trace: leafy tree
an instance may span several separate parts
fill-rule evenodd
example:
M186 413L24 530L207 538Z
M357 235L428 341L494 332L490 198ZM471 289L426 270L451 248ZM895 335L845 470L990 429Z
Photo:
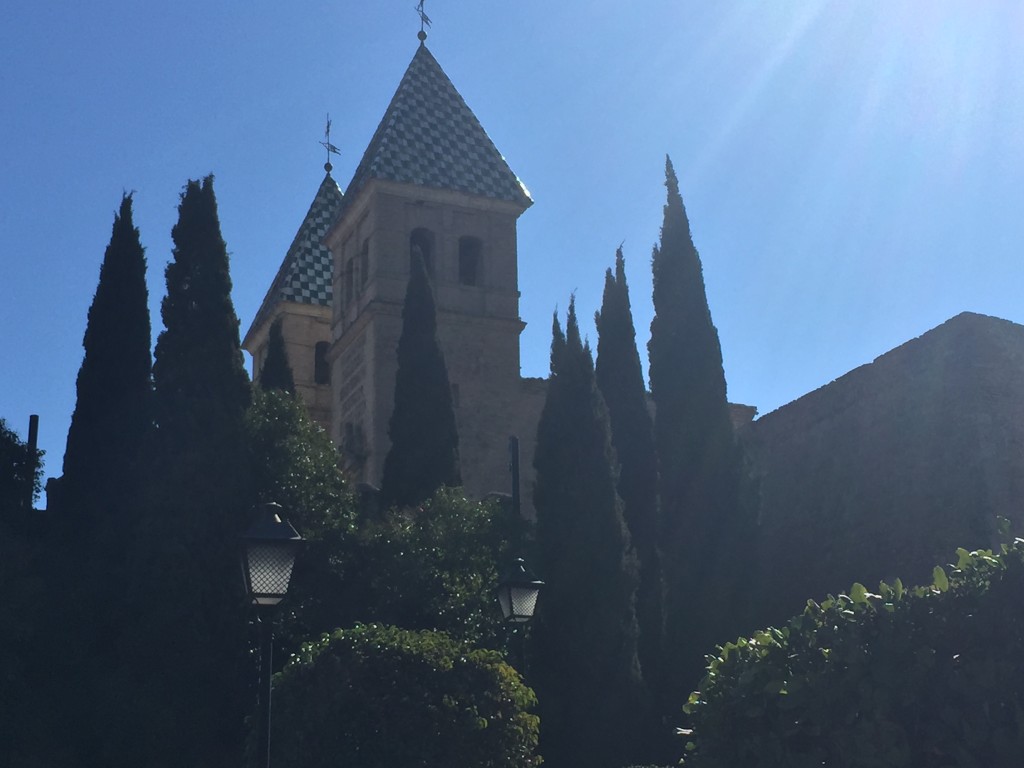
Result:
M280 660L297 651L304 640L351 622L345 598L357 546L358 518L357 503L337 465L337 453L328 436L311 420L300 396L277 389L256 389L246 420L247 443L252 466L255 497L258 502L276 502L282 506L286 518L306 540L296 561L285 609L278 612L275 636L284 653L274 652L274 660Z
M700 259L692 240L690 228L671 161L666 159L667 196L660 244L654 248L652 264L654 280L653 297L655 311L649 345L651 391L656 406L655 439L660 465L660 495L666 590L666 644L673 649L672 662L664 671L663 711L673 716L676 710L675 692L693 684L699 673L703 651L725 632L739 632L733 612L740 610L732 599L740 563L750 556L749 548L740 544L750 538L748 521L742 519L740 487L742 465L730 418L720 344L707 302Z
M590 352L581 340L573 301L569 309L566 335L554 318L550 383L538 428L534 465L537 473L534 494L537 522L538 575L547 582L533 623L533 662L531 677L539 694L542 722L542 751L548 764L556 768L573 765L620 766L636 758L637 720L642 699L635 612L636 564L617 493L607 409L596 384Z
M494 595L500 576L500 565L520 550L523 537L522 521L512 519L496 501L479 502L465 499L457 490L443 488L411 514L391 516L386 520L369 522L361 536L363 578L358 580L369 589L364 603L371 610L366 616L376 622L386 622L413 629L439 630L464 641L492 648L502 648L506 640L505 631Z
M315 768L356 765L366 768L390 768L394 766L421 766L425 768L518 768L536 765L537 717L529 712L536 702L532 693L496 651L473 650L441 633L419 632L373 625L338 631L306 646L275 680L272 761L276 767Z
M294 376L287 357L282 328L283 318L277 318L270 326L268 338L267 355L259 375L259 385L263 390L278 389L290 393L295 391Z
M881 584L877 595L854 583L848 594L808 603L806 610L780 628L768 628L719 647L710 658L706 676L687 704L689 735L687 766L706 768L743 765L755 768L800 768L814 766L882 766L924 768L951 766L1015 766L1024 750L1024 669L1018 661L1024 651L1024 540L1018 539L1000 552L958 550L958 561L949 574L937 566L932 585L908 590L898 581Z
M37 498L40 488L40 481L42 452L37 450L33 456L33 451L9 428L4 420L0 417L0 514L10 522L11 517L27 511L28 501Z
M308 540L315 540L340 520L347 531L356 525L356 506L337 464L337 452L326 433L312 421L300 396L277 388L265 390L257 388L253 394L253 402L246 414L246 443L252 463L251 473L256 503L275 502L282 506L290 523Z
M119 560L124 550L125 536L134 523L139 479L138 459L151 416L151 342L145 255L132 216L132 195L124 194L114 221L110 242L105 252L96 291L89 313L83 344L85 352L77 381L77 400L67 438L61 492L65 503L63 513L76 519L75 530L99 538L99 561Z
M123 715L129 725L120 732L111 762L142 762L147 765L184 764L199 766L237 762L241 751L244 715L250 704L246 689L252 673L245 651L244 600L238 566L238 537L245 530L253 503L244 421L251 394L239 344L238 321L232 304L227 250L220 231L212 177L187 183L179 208L179 219L172 231L174 260L166 268L167 293L161 305L164 326L156 345L153 373L155 426L150 444L145 522L134 562L137 577L131 585L135 611L142 616L138 633L126 651L127 663L111 689L132 690Z
M50 598L43 575L50 559L45 556L40 526L34 524L36 516L28 507L28 501L38 492L41 450L34 453L0 417L0 578L5 594L3 629L0 633L0 718L5 734L0 740L0 765L30 764L29 759L49 760L52 765L60 765L55 754L58 750L47 730L47 708L52 708L51 687L45 684L52 671L52 661L49 617L45 613Z
M659 543L660 531L657 492L658 474L652 424L636 340L621 246L616 253L615 271L607 270L601 311L594 317L599 336L595 369L596 381L607 405L611 430L612 442L620 467L617 489L623 503L624 515L639 562L640 571L637 598L637 616L640 631L638 649L644 677L651 681L660 677L663 631L663 592Z
M412 258L412 269L402 314L403 324L398 347L398 368L395 385L395 402L389 426L391 447L385 459L381 483L381 501L383 506L415 506L428 498L441 486L461 486L457 430L447 370L436 332L436 312L433 294L422 256Z
M493 597L500 563L521 546L524 525L495 503L466 500L455 490L441 488L420 507L382 518L361 512L336 466L336 451L324 432L310 420L301 399L282 391L256 391L247 416L247 432L258 499L282 503L287 517L305 539L276 635L284 653L274 653L278 660L298 651L305 639L360 622L389 623L412 629L441 630L460 640L497 649L505 647L505 630Z
M513 520L497 503L471 501L461 497L456 490L442 488L419 508L381 518L366 515L357 527L344 518L333 518L312 539L298 564L288 600L290 618L284 632L294 641L357 623L386 623L409 629L442 631L459 640L494 649L504 649L508 639L493 593L499 578L500 565L519 549L524 527L522 521Z

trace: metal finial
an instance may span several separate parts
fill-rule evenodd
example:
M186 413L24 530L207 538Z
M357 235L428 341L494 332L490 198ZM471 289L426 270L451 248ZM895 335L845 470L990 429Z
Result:
M431 26L431 20L425 12L424 7L425 0L419 0L419 1L415 8L420 17L421 24L421 28L417 35L418 39L420 40L421 44L425 41L427 36L425 28Z
M327 150L327 160L324 165L325 170L328 174L332 171L333 167L330 161L330 154L340 154L340 150L332 144L330 142L331 120L328 113L327 118L325 132L325 140L319 143Z

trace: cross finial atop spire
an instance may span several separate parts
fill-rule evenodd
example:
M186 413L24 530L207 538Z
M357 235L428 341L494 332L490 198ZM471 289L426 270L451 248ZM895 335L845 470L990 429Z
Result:
M324 165L325 170L328 174L332 171L333 167L330 161L330 154L340 154L340 150L332 144L330 142L331 120L328 113L327 118L325 132L325 140L320 142L327 152L327 160Z
M415 8L420 17L421 24L421 28L417 36L421 43L423 44L427 36L425 28L431 26L431 21L425 12L424 7L425 0L419 0L419 1Z

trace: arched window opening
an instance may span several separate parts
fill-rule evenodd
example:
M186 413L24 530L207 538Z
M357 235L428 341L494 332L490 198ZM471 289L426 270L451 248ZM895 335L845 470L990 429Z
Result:
M316 342L314 353L314 382L318 385L325 385L330 383L330 367L327 358L329 343L325 341Z
M434 273L434 255L435 251L434 244L435 240L433 232L425 228L415 228L410 235L410 269L412 264L412 261L418 253L423 259L427 274L433 277Z
M475 286L479 284L482 255L482 241L475 237L465 236L459 238L459 281L462 285Z

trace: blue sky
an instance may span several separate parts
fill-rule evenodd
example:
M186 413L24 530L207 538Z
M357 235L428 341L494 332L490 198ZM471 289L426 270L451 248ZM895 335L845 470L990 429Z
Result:
M673 157L703 265L712 315L720 332L730 398L768 412L968 309L1024 323L1024 7L1021 3L869 0L764 2L521 0L517 3L429 1L429 47L536 200L519 221L523 375L546 375L551 312L575 293L581 319L598 309L604 271L623 242L641 351L651 319L649 260L662 218L664 155ZM231 253L235 305L245 331L323 176L322 133L326 112L333 118L334 176L344 187L417 46L414 0L338 1L136 3L108 1L6 3L0 14L0 274L0 415L24 437L30 412L40 414L47 475L59 475L87 313L122 190L135 190L135 218L147 251L155 339L178 196L187 179L215 173L223 234Z

